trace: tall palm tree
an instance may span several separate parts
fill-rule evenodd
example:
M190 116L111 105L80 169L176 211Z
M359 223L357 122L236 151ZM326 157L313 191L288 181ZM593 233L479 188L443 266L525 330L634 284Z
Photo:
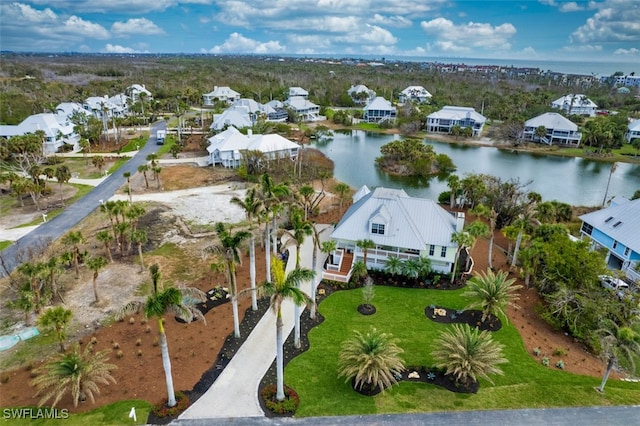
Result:
M483 217L487 219L489 223L489 233L488 264L489 268L493 268L492 262L492 258L494 241L494 236L498 214L493 207L488 207L483 204L479 204L473 209L473 213L479 216Z
M491 382L488 374L503 374L501 369L496 365L508 362L502 355L503 345L493 340L491 335L487 330L480 332L477 328L464 324L454 324L452 329L441 334L433 343L431 354L435 361L435 367L446 369L446 374L454 377L457 383L464 385L476 382L479 377L484 378Z
M603 349L603 355L607 360L607 367L600 386L595 389L602 393L610 374L618 359L623 359L630 364L633 371L635 368L634 358L640 356L640 336L631 326L620 326L613 321L608 319L604 319L600 328L596 331Z
M450 192L450 209L454 209L456 206L456 201L458 192L460 189L460 178L456 175L452 174L446 179Z
M166 335L163 322L163 316L168 313L172 313L185 322L191 322L194 318L201 319L206 325L206 320L200 311L195 307L195 303L206 302L206 294L196 288L190 287L179 288L171 287L162 290L159 284L160 274L158 264L154 264L149 267L152 280L152 294L147 297L146 302L134 301L127 304L117 312L116 318L121 319L127 315L138 312L142 309L146 318L155 317L157 321L163 365L168 396L167 406L171 407L175 406L176 402L171 371L171 365ZM185 303L186 298L191 303Z
M251 188L246 192L244 200L237 197L231 198L230 202L241 207L245 212L249 227L250 271L250 285L252 290L251 294L252 300L252 310L257 311L257 296L255 291L256 287L256 261L255 250L254 221L259 215L263 207L263 203L258 196L257 188Z
M54 330L59 341L61 353L65 351L64 342L66 339L66 335L65 330L70 322L73 315L72 311L61 306L57 306L46 310L38 320L38 324L43 327Z
M336 185L334 189L334 190L338 193L340 205L339 203L339 209L340 215L342 215L343 209L343 204L347 193L349 192L350 188L346 183L341 182Z
M296 244L296 268L300 269L300 252L302 244L307 236L312 236L314 232L314 228L312 224L303 218L303 211L298 208L292 207L291 212L291 217L290 219L292 227L292 234ZM300 348L300 307L295 304L294 311L294 348Z
M64 204L62 188L62 185L66 183L70 180L71 176L71 172L69 168L65 165L61 165L55 169L55 176L59 185L60 191L60 198L61 204Z
M81 231L69 231L62 239L62 243L67 246L72 246L72 254L76 276L76 278L79 278L79 258L80 254L79 247L80 244L84 243L84 238Z
M94 394L99 394L99 384L117 383L110 372L118 367L107 363L109 350L92 353L92 345L86 345L83 352L77 343L69 353L58 354L55 358L36 370L40 374L32 381L32 385L36 386L38 390L37 395L46 392L39 401L38 406L42 406L46 402L53 398L52 408L67 394L71 393L73 399L74 407L77 407L79 401L83 400L87 397L95 404Z
M139 258L140 264L140 272L143 272L145 268L142 247L148 240L147 234L146 230L139 229L132 232L131 240L136 243L138 251Z
M400 355L403 351L397 344L397 340L393 339L390 334L381 332L372 327L367 333L355 331L353 336L342 343L342 348L338 360L339 370L338 370L339 377L345 376L346 381L354 380L354 385L360 389L365 385L373 389L377 388L383 391L397 382L396 375L405 370L404 363Z
M260 195L264 207L265 221L265 251L266 273L266 280L271 280L271 267L270 263L271 257L271 233L277 231L274 229L270 231L270 220L272 220L272 216L275 223L276 211L280 202L280 197L283 197L289 194L289 190L287 186L283 184L276 185L271 177L266 173L261 176L261 184Z
M506 306L511 305L515 306L514 301L519 298L515 292L523 286L517 285L513 285L515 279L508 279L508 274L504 271L499 271L495 274L491 269L487 269L487 271L476 275L467 282L467 290L462 296L477 299L466 308L480 307L482 310L482 321L484 322L490 314L500 316L508 321L505 311Z
M101 269L108 264L107 260L101 256L95 256L87 259L86 264L89 269L93 271L93 288L95 300L96 304L100 302L99 296L97 288L97 277L98 279L100 269Z
M374 248L375 248L376 245L374 241L369 239L365 239L361 240L358 240L356 243L357 247L361 248L363 251L364 262L365 266L367 266L368 258L368 250Z
M147 172L150 170L149 165L145 164L141 164L143 165L138 166L138 172L142 173L144 178L145 184L145 188L149 188L148 178L147 176Z
M222 252L224 251L229 277L229 285L232 304L234 327L234 336L239 339L240 335L238 305L238 292L236 278L236 264L241 263L240 254L240 247L243 241L249 237L250 233L246 231L239 231L233 234L227 229L223 223L219 222L214 226L220 239Z
M271 309L276 315L276 336L277 354L276 358L277 388L276 398L280 401L284 400L283 353L283 334L282 303L286 300L292 300L295 305L299 305L311 303L310 298L303 292L299 288L300 283L312 279L315 273L308 269L301 269L297 268L286 274L284 264L281 259L274 256L272 260L272 279L261 286L261 289L264 294L270 297L270 305Z
M96 239L104 245L109 261L109 262L113 262L113 259L110 245L114 240L113 236L109 230L103 230L96 233Z

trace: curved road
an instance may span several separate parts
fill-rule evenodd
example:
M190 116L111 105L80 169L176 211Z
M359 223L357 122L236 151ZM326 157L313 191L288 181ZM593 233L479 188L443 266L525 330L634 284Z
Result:
M146 157L156 151L157 147L155 140L155 134L158 129L166 130L166 121L161 121L152 124L150 128L150 137L145 145L126 163L115 173L109 176L85 196L67 208L59 215L49 221L42 224L7 248L0 252L0 256L4 264L0 269L0 278L4 277L27 259L27 254L32 250L47 244L57 239L75 226L100 205L100 200L107 200L114 195L115 191L122 186L125 181L123 174L129 172L135 174L139 166L146 163Z

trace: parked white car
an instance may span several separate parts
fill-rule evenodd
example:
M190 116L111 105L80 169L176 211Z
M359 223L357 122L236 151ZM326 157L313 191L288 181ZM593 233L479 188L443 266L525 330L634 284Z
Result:
M602 286L613 291L615 291L618 297L622 298L629 289L629 285L621 279L607 275L599 275L598 277Z

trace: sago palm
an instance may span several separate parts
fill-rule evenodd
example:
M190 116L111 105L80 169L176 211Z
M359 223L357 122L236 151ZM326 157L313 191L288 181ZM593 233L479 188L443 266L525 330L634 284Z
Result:
M397 344L390 334L381 332L372 327L367 333L356 331L352 337L343 342L338 361L339 369L339 377L345 376L346 381L354 380L354 385L360 389L366 384L374 389L378 388L383 391L397 382L396 375L405 370L404 362L400 355L403 351Z
M313 278L315 273L308 269L301 269L297 268L286 274L284 264L281 259L274 256L272 259L272 280L261 285L261 290L265 295L270 297L270 308L276 315L276 340L277 352L276 357L277 389L276 398L280 401L284 400L283 355L283 334L282 303L286 300L291 300L294 304L298 306L311 303L311 299L303 292L299 288L299 284Z
M496 273L489 269L486 272L477 274L467 282L467 290L462 296L477 299L466 307L471 308L478 307L482 309L482 321L484 322L490 314L503 317L507 322L508 320L504 309L509 305L517 306L513 302L519 298L516 293L522 286L518 285L514 285L515 279L508 279L508 272L500 271Z
M91 352L92 345L86 345L83 352L77 343L69 353L58 354L55 358L35 371L40 374L31 382L38 390L36 396L44 393L39 402L39 407L53 398L51 406L54 407L65 395L70 393L76 408L79 401L88 397L95 404L95 394L99 393L99 385L103 384L116 383L115 379L111 376L110 372L118 367L108 363L108 350L95 353Z
M431 354L435 361L436 367L446 369L446 374L453 376L458 384L467 385L473 382L477 382L478 378L484 378L491 382L488 374L504 374L497 365L508 361L502 355L503 345L493 340L489 331L480 332L477 328L464 324L455 324L451 330L442 333L434 342Z

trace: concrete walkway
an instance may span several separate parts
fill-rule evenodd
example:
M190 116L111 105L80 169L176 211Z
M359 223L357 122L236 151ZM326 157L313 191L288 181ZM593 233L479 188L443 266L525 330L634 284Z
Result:
M264 417L258 398L258 390L260 382L276 357L276 339L275 314L269 309L255 327L244 343L217 379L205 394L180 415L179 419L210 419L260 417ZM283 320L283 334L286 338L293 329L294 321L294 304L290 301L285 301L282 306ZM309 236L301 247L301 266L307 268L312 268L313 240ZM294 244L285 242L289 255L286 271L288 272L295 267L296 249ZM321 234L321 240L327 238L331 227L327 225L317 225ZM318 251L318 267L315 274L321 274L325 254ZM305 293L310 294L311 282L303 283L301 288Z

